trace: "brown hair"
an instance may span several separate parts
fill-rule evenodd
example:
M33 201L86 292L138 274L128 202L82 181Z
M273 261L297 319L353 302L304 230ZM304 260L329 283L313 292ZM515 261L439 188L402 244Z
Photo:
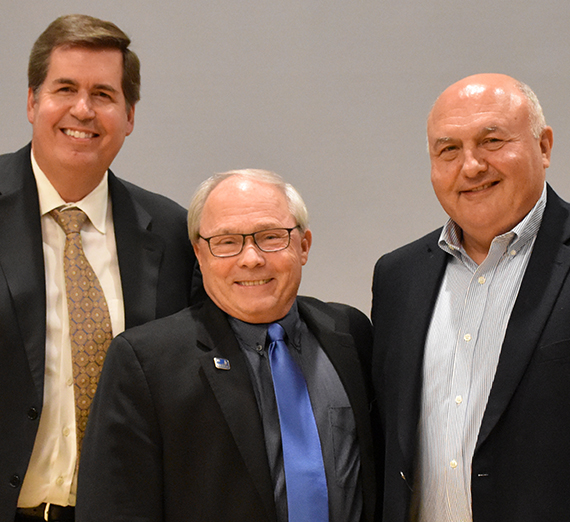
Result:
M113 23L86 15L73 14L62 16L53 21L37 39L31 50L28 67L28 85L36 96L48 73L50 57L53 50L59 47L81 47L97 49L116 49L122 52L123 58L123 69L122 86L128 111L140 100L140 62L136 54L128 48L131 42L130 38Z

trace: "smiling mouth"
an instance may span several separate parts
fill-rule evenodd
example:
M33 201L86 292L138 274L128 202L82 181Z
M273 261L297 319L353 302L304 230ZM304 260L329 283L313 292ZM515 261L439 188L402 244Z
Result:
M238 281L237 284L241 286L259 286L265 284L266 284L272 280L270 279L262 279L264 280L248 281Z
M71 137L83 139L92 138L99 135L93 133L85 132L68 129L63 129L63 133Z
M493 186L497 184L498 182L494 181L496 182L492 182L473 188L468 190L462 191L465 192L469 193L478 192L484 190Z

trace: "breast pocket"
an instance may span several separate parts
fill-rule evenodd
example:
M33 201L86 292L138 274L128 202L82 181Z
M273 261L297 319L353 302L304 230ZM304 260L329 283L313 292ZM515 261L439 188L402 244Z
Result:
M566 339L544 346L537 348L534 366L530 366L528 372L533 378L530 391L535 402L545 408L554 407L563 411L565 417L569 419L567 406L570 402L570 339ZM557 411L556 416L560 417L561 411Z
M539 363L541 364L551 362L570 363L570 339L565 339L548 345L539 347L538 349Z
M344 488L349 487L357 482L354 478L358 475L360 467L360 456L357 442L355 421L351 407L329 407L329 420L331 429L334 453L334 457L337 485Z

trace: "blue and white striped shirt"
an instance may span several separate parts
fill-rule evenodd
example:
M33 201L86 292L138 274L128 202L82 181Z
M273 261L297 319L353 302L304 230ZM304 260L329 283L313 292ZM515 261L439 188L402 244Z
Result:
M443 279L426 339L415 479L412 507L412 520L419 522L472 522L471 495L471 463L482 419L495 374L505 333L532 250L546 204L546 185L542 194L534 207L521 222L510 231L494 238L485 260L479 266L467 255L461 244L461 229L450 219L440 235L439 246L451 256Z

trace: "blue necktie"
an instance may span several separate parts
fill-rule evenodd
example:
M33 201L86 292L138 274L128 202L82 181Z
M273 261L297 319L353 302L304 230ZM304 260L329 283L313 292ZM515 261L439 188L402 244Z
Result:
M305 380L299 367L292 358L284 339L284 330L278 323L269 324L268 335L271 342L268 351L279 416L282 439L283 456L285 473L289 522L328 522L328 494L320 441Z

